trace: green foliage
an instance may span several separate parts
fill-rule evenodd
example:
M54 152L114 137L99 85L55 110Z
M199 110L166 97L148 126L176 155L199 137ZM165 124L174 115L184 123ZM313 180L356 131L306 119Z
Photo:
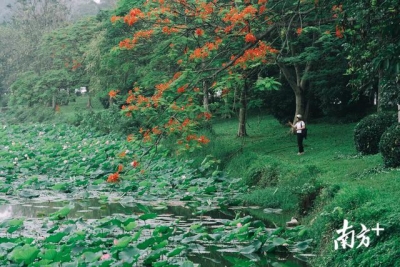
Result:
M276 81L273 77L269 77L261 78L259 77L256 82L255 85L255 89L260 91L279 90L282 85L280 82Z
M75 113L75 117L72 122L73 125L81 127L85 129L89 129L104 133L115 133L130 134L138 128L140 124L136 121L121 115L117 106L113 105L111 108L103 110L97 111L92 110Z
M377 1L363 0L356 3L355 5L353 1L345 1L342 5L346 7L347 12L351 12L355 18L352 22L344 20L346 24L346 42L343 47L346 53L349 64L347 72L351 78L349 85L358 93L368 95L372 97L376 93L380 94L377 100L382 101L381 106L388 105L391 101L399 99L398 83L400 62L398 56L400 49L400 44L397 38L400 32L397 26L400 22L397 6L398 2L394 0L385 1L381 2Z
M396 121L396 116L392 113L388 113L384 112L382 113L372 114L362 119L356 126L354 130L354 140L357 151L364 154L375 154L379 152L379 142L382 135L386 130L389 127Z
M293 91L285 82L281 89L277 91L270 91L266 92L265 103L266 108L269 114L275 117L280 123L284 124L289 121L293 120L293 114L295 114L295 98L293 94Z
M316 166L285 166L270 157L260 157L259 160L253 161L248 169L248 175L246 181L255 185L256 190L246 195L243 199L251 204L259 205L262 202L264 207L273 208L280 208L284 210L298 210L302 215L312 209L314 201L322 187L321 183L316 180L320 172Z
M50 107L44 107L35 105L29 108L24 106L16 107L7 110L7 114L9 123L18 123L37 122L41 123L53 120L55 118L55 114L54 110Z
M0 265L5 266L18 264L27 266L54 265L60 264L68 266L78 263L103 266L130 264L162 266L177 265L191 266L186 255L195 248L201 251L207 250L200 244L209 243L225 248L229 246L233 253L240 255L262 254L277 249L302 253L307 247L294 241L280 237L280 231L270 233L262 222L239 214L233 219L216 220L218 228L209 228L209 221L197 220L195 224L181 223L187 219L183 217L167 219L163 211L157 211L167 208L167 202L187 203L191 208L183 213L204 214L225 206L239 196L244 190L238 179L231 178L215 167L216 160L211 157L206 157L198 168L191 165L190 161L179 160L166 156L167 152L160 148L158 154L143 150L136 142L126 142L123 137L116 135L102 135L65 125L37 125L20 124L3 126L0 131L0 170L3 175L12 178L1 182L1 187L9 186L8 197L21 202L21 198L35 198L39 203L44 200L43 191L72 200L69 204L36 220L10 219L0 223L0 230L14 235L0 238ZM119 201L132 208L132 204L139 209L129 215L115 214L98 219L85 219L72 211L86 201L71 199L71 195L81 198L97 196L102 207L110 202ZM118 168L120 176L118 183L106 183L106 176ZM39 232L43 238L37 239L23 237L32 233L32 229ZM128 164L133 158L140 161L139 165ZM139 203L148 203L163 199L152 205L146 206ZM248 265L253 259L242 259ZM289 248L283 248L283 244L290 244ZM124 164L123 168L119 169L119 164ZM12 160L13 164L6 164Z
M388 167L399 167L400 165L400 124L396 123L386 130L382 135L380 139L379 146L379 150L382 155L384 162L385 166Z
M392 234L400 229L398 210L397 204L394 203L392 197L388 197L386 188L381 188L374 190L350 185L345 188L340 189L335 195L325 199L325 203L324 207L312 216L312 222L307 232L307 237L312 238L323 233L321 238L316 239L318 252L321 256L311 261L312 266L343 266L366 265L378 263L382 266L391 266L396 265L396 252L398 248L399 237ZM373 230L365 235L370 238L370 243L368 249L363 246L356 248L361 240L355 237L355 248L342 249L334 250L334 240L340 236L334 232L343 228L343 222L344 218L348 220L356 234L361 232L361 224L364 224L368 229L375 228L377 223L386 230L378 236Z
M10 253L9 258L13 261L17 263L22 263L26 265L28 265L32 263L35 259L39 252L39 249L35 246L31 246L27 244L21 247L17 247Z

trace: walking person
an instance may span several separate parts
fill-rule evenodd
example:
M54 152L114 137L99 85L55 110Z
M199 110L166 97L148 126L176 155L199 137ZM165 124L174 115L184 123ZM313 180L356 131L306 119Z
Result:
M302 119L302 115L297 113L295 122L293 125L289 120L289 125L296 131L298 147L298 155L303 155L304 153L304 149L303 142L304 136L303 131L304 131L306 127L305 123Z

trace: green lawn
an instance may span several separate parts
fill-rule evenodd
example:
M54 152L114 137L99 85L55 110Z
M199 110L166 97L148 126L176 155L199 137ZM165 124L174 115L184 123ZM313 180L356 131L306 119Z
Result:
M395 232L400 229L400 212L398 194L400 187L400 169L384 169L381 154L364 156L357 153L353 139L353 131L355 123L334 125L326 123L308 124L309 133L305 142L305 155L297 156L296 136L288 133L289 128L281 125L270 116L254 116L249 119L247 126L249 136L245 138L235 138L238 122L234 119L217 122L213 128L212 141L207 149L201 152L199 156L210 154L221 160L221 165L231 176L240 177L252 181L254 185L245 200L251 204L293 210L308 229L308 234L303 237L315 239L316 251L320 256L312 263L316 266L394 266L400 263L396 251L400 251L400 240ZM378 223L385 225L386 229L382 237L371 236L371 247L338 251L333 250L333 241L337 230L342 226L344 218L348 220L359 230L361 223L371 227ZM301 203L309 194L310 198L306 211L301 211ZM391 250L386 249L390 244ZM318 195L313 197L313 192Z

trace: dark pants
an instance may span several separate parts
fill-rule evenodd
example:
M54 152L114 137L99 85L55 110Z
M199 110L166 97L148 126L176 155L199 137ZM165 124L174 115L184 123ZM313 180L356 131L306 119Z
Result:
M297 140L299 151L299 153L303 153L304 151L303 143L303 139L304 137L302 133L297 133Z

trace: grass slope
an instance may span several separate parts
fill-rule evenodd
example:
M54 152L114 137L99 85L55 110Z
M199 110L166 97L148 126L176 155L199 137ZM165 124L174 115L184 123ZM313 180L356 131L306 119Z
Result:
M301 238L314 238L317 256L312 266L400 266L400 239L397 234L400 229L400 212L398 194L400 187L400 169L384 169L381 155L363 156L357 154L353 141L353 131L355 124L332 125L327 123L308 124L309 135L305 143L305 155L297 156L296 136L288 134L288 129L269 116L255 116L250 118L247 126L249 138L234 138L238 126L236 120L222 121L215 125L213 140L209 147L200 156L211 154L222 162L221 166L233 177L243 177L246 182L253 186L244 200L251 204L274 208L281 208L297 212L302 224L307 226L307 231ZM357 235L361 230L361 223L371 230L378 223L386 230L378 237L375 232L370 231L366 235L370 240L369 246L356 248L362 240L355 238L354 248L334 250L334 240L339 237L335 231L342 228L344 219L348 220Z

